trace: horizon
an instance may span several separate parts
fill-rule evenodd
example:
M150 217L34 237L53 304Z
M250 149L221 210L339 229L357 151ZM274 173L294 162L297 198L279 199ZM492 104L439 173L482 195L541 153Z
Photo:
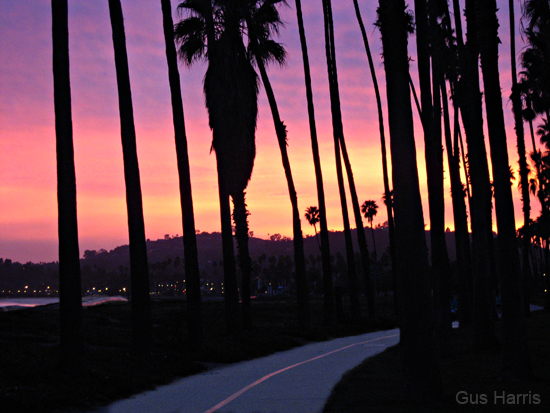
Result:
M49 1L8 0L0 17L0 35L4 40L0 46L4 62L0 70L0 140L3 149L0 156L0 257L22 262L57 262L57 220L53 86L51 71L51 13ZM128 243L116 81L107 2L69 4L69 22L72 104L78 203L80 255L86 250L109 249ZM169 90L160 3L122 1L124 13L147 238L160 239L166 234L183 234ZM334 3L333 7L344 130L360 201L374 199L380 207L374 223L387 221L382 199L383 189L376 103L364 48L352 3ZM303 217L306 208L317 203L301 54L294 5L279 9L285 25L278 40L287 47L288 57L285 68L270 66L268 70L282 117L288 129L288 150L295 180L304 236L313 235L314 230ZM257 238L265 239L271 234L292 235L291 207L268 103L262 87L259 94L259 114L256 135L257 152L254 170L247 192L250 228ZM209 152L212 138L202 91L202 79L207 65L199 63L190 68L179 64L189 150L196 228L206 232L220 232L215 155ZM321 7L310 3L302 5L312 71L313 89L327 207L328 228L341 232L342 220L336 179ZM507 2L499 0L500 69L510 165L517 172L517 155L509 95L510 87ZM361 7L375 63L385 112L385 77L381 57L380 35L374 25L377 2L362 2ZM417 113L414 109L418 163L425 222L429 226L423 138ZM454 229L448 176L445 172L446 227ZM521 202L516 180L512 185L517 223L521 220ZM523 43L516 23L517 52L521 54ZM416 56L414 34L409 40L409 53ZM411 75L417 85L417 69L414 60L411 64ZM534 202L533 213L540 207Z

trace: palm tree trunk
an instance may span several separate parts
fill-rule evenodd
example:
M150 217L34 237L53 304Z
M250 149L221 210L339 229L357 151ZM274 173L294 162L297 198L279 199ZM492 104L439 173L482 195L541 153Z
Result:
M492 165L498 233L498 246L499 268L501 283L503 335L503 375L526 379L531 373L531 368L526 341L522 302L519 261L517 250L514 213L510 179L510 170L506 142L506 136L498 67L498 23L496 13L497 8L495 0L484 0L475 4L480 52L481 67L483 75L484 90Z
M458 269L458 276L460 281L459 292L460 297L458 314L461 328L471 324L472 294L472 268L471 255L464 187L460 175L460 158L458 145L453 145L453 140L451 134L450 119L449 112L448 101L444 78L442 77L440 82L442 95L447 153L447 157L449 168L453 209L453 214L455 229L456 258ZM459 111L457 106L454 111Z
M441 126L441 109L439 83L439 58L437 36L437 16L433 1L420 0L415 0L416 30L416 40L418 56L418 66L420 86L420 98L422 106L422 123L424 127L424 136L430 223L431 253L431 260L436 300L436 331L441 352L448 352L450 348L451 319L450 310L450 295L447 287L450 270L445 234L443 168L443 160ZM432 77L434 85L432 90ZM428 6L430 11L428 18Z
M490 257L492 253L491 202L491 190L483 129L483 122L478 69L478 53L475 17L472 13L471 0L467 0L466 6L468 41L467 47L463 44L462 39L458 37L459 61L461 73L461 80L455 87L455 98L461 113L466 136L468 151L468 161L472 192L471 205L471 216L473 261L474 321L475 345L478 350L485 350L491 347L495 341L493 317L492 294L490 287L490 280L491 268ZM460 16L455 13L456 27L460 25Z
M374 233L373 224L371 220L371 231L373 242L373 256L376 263L377 257L377 252L376 248L375 237Z
M241 278L242 324L243 328L249 330L252 326L251 299L251 274L252 270L248 244L249 237L248 232L248 212L245 200L245 192L233 194L233 202L234 208L233 213L233 217L235 224L235 237L237 241L238 258L239 266L241 270Z
M427 271L428 265L422 206L420 196L412 113L409 86L409 64L407 48L407 22L405 14L405 2L401 0L380 0L379 20L382 37L390 132L394 197L399 305L399 322L401 333L401 351L406 397L412 401L440 400L443 390L436 346L430 282Z
M468 201L468 208L471 213L471 195L470 182L471 182L468 162L466 160L466 153L464 149L464 143L463 136L460 129L460 107L457 101L455 105L454 124L454 130L453 134L454 140L454 146L455 150L459 151L460 153L465 176L465 184L466 194Z
M305 259L303 240L297 195L293 179L287 148L287 131L285 125L281 120L273 90L264 65L262 61L258 59L257 63L268 99L272 114L280 150L292 207L294 250L295 259L298 317L300 328L304 329L308 329L310 324Z
M515 24L514 1L509 0L510 43L511 59L512 91L511 97L515 124L515 128L517 140L517 147L519 159L519 170L521 187L523 210L522 208L524 223L523 228L524 232L523 236L522 253L522 275L524 311L526 315L530 315L530 307L529 298L531 273L529 257L530 241L529 231L530 213L529 172L527 160L521 98L517 78L515 36Z
M458 315L461 328L470 325L472 311L472 268L470 244L468 226L468 218L465 200L465 191L469 198L469 178L465 162L464 167L466 181L466 192L464 189L460 174L460 153L465 161L464 151L459 143L463 141L459 137L460 128L458 103L454 93L458 79L456 71L451 68L450 70L439 70L438 83L442 98L445 138L447 149L447 157L450 175L454 223L455 227L455 240L459 285L459 293L460 299L458 303L459 310ZM434 54L441 53L438 51L445 48L445 38L452 36L451 19L449 8L446 2L442 11L442 20L441 25L443 32L441 36L435 36L439 40L436 44L437 49ZM449 109L449 104L445 79L446 75L448 77L454 108L454 136L452 136ZM462 30L458 27L456 33L462 37ZM433 27L439 27L434 22Z
M371 279L370 270L370 262L364 227L363 225L359 203L351 165L348 155L343 134L340 137L340 145L348 179L349 190L351 196L359 248L360 248L361 264L363 272L363 276L368 303L369 316L376 317L376 307L374 287Z
M134 350L140 355L150 354L152 343L152 327L146 242L144 225L141 186L136 147L136 141L131 93L122 10L120 0L109 0L109 6L113 36L118 91L125 179L130 251L131 285L132 325L132 341Z
M67 373L77 373L82 371L84 347L82 317L82 303L77 214L76 183L74 159L69 60L68 7L66 0L52 0L52 32L54 99L56 142L57 167L58 226L59 248L60 331L60 352L61 368Z
M394 303L396 314L397 310L396 278L395 251L395 235L393 215L391 200L391 192L389 184L389 178L384 128L383 114L380 93L372 56L366 32L360 12L358 1L354 0L354 5L356 14L362 35L367 56L375 93L377 104L379 132L380 136L382 157L383 179L386 208L388 221L390 244L390 255L392 266L392 276L394 287ZM374 305L374 300L375 292L371 285L371 292L367 290L370 307ZM369 314L375 310L375 308L369 308ZM376 257L376 248L374 243L374 251ZM373 236L373 243L375 242Z
M346 246L347 268L352 317L355 321L360 318L360 307L354 254L347 206L341 161L340 148L344 154L344 161L348 157L345 148L337 78L336 63L331 5L330 0L323 0L324 21L325 29L325 42L329 82L334 141L337 175L344 226L344 231ZM349 180L351 169L347 161L346 164ZM361 228L357 227L357 232L362 231L364 236L364 230L361 223Z
M334 297L328 228L326 216L326 210L323 181L316 128L311 80L310 67L304 26L300 0L295 0L301 47L303 60L309 123L315 172L317 192L319 208L319 216L323 281L323 307L324 321L325 325L330 325L334 323L335 317Z
M182 213L184 256L184 260L186 279L187 317L188 334L191 340L197 344L202 343L202 325L200 279L193 204L186 133L185 128L184 113L181 93L180 78L177 63L177 55L174 42L172 12L170 0L160 0L163 14L163 24L166 47L166 53L168 66L174 127L180 191L180 200Z
M220 158L216 153L218 181L218 188L220 208L220 215L222 239L223 269L224 267L224 289L223 287L226 319L226 326L228 333L234 334L240 331L240 321L239 300L235 258L231 219L231 212L228 189L221 164Z

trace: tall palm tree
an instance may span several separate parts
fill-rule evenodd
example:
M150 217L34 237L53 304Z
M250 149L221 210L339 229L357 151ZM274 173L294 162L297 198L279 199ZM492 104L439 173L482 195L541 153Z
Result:
M361 207L361 210L364 216L370 224L373 242L373 247L374 261L376 261L377 256L375 240L373 226L373 222L374 218L377 214L378 206L374 200L365 200Z
M146 241L144 225L142 197L137 152L133 111L123 18L120 0L109 0L109 6L112 29L118 92L125 180L129 235L130 255L132 319L132 340L134 350L141 355L150 353L152 342L151 338L152 326Z
M370 72L374 87L377 105L379 131L381 144L382 162L383 173L384 195L386 199L390 199L390 194L391 190L389 184L389 176L387 162L387 155L385 138L383 114L381 98L373 60L364 24L361 15L358 0L353 0L356 14L363 40L368 60ZM396 278L396 266L393 264L396 260L395 253L395 233L392 206L390 202L385 203L388 220L389 235L390 243L390 254L392 265L392 275L395 286ZM374 303L374 289L371 287L371 293L368 298L370 303ZM394 301L398 295L394 293ZM395 309L397 312L397 305L395 302Z
M519 163L520 185L522 197L522 208L524 223L524 231L526 231L523 237L522 250L522 278L524 290L524 308L526 315L530 313L529 296L528 294L531 275L529 255L530 243L530 238L528 233L530 217L529 169L527 163L527 158L524 131L523 116L523 105L521 99L521 90L517 78L515 36L515 23L514 0L509 0L510 45L511 59L512 91L511 98L515 124L515 128L517 140L517 147L519 159Z
M213 132L213 146L217 162L224 256L226 299L229 320L238 314L238 298L233 260L229 198L233 200L234 207L233 216L235 223L239 263L242 274L241 292L242 296L243 322L246 327L250 326L250 288L251 262L248 251L248 212L245 200L245 191L252 172L255 155L255 133L257 110L258 78L251 61L254 53L244 45L245 24L259 3L254 0L231 1L227 0L185 0L178 7L190 15L175 26L175 36L180 45L179 53L183 61L188 64L201 59L207 59L208 67L204 82L204 89L211 128ZM250 41L248 46L256 44Z
M342 155L346 162L346 170L351 185L352 181L352 176L345 148L337 75L332 14L332 9L330 0L323 0L323 9L325 32L325 43L329 84L333 130L337 176L343 220L347 262L347 272L348 276L352 318L357 319L360 317L360 307L355 262L345 190L345 186L343 177L342 160ZM357 228L357 233L359 237L361 232L364 238L364 230L361 223ZM350 190L352 197L356 196L355 188L350 186ZM368 256L366 262L363 266L364 271L368 266Z
M68 372L74 372L81 371L83 350L82 301L77 216L76 186L73 141L69 61L68 16L68 9L67 0L52 0L52 31L54 99L57 164L58 227L59 247L60 323L60 356L62 369Z
M387 95L394 197L393 201L395 218L399 306L399 323L401 331L401 351L406 395L409 400L420 401L439 399L443 392L436 347L430 281L427 273L428 265L422 206L420 196L412 113L409 86L409 61L407 47L407 22L409 18L406 14L404 0L380 0L378 12L379 16L378 24L381 30Z
M510 171L506 141L506 135L498 66L498 25L496 0L484 0L475 3L481 66L483 78L485 102L491 152L495 204L498 232L498 249L502 302L503 342L503 375L522 378L530 376L531 368L526 342L526 336L523 315L519 260L517 250L514 211L510 181Z
M439 84L439 79L441 71L440 56L438 52L437 32L438 22L437 7L434 0L415 0L416 39L418 68L420 89L421 117L424 134L430 225L431 253L431 260L436 300L436 317L438 340L441 350L446 351L450 348L451 318L449 303L450 299L448 291L450 268L445 236L443 151L442 146L441 121L441 104Z
M527 41L527 46L521 56L523 71L521 72L522 80L520 84L526 107L523 112L525 118L529 123L533 148L532 158L535 164L537 177L543 175L541 162L544 157L536 147L534 121L539 117L543 125L548 124L550 111L550 79L547 68L550 63L550 6L547 1L537 0L524 1L523 18L525 22L523 33ZM543 211L545 207L543 198L539 197ZM542 195L544 191L537 191Z
M258 68L271 110L280 150L292 207L294 251L295 255L296 279L298 310L298 317L300 326L305 329L309 328L309 310L304 249L297 195L293 179L287 148L287 129L280 117L274 93L266 69L266 63L274 61L282 65L285 61L286 52L282 46L270 39L272 31L277 32L279 27L282 23L276 5L285 0L257 0L252 2L251 7L247 20L248 35L250 43L249 49Z
M468 167L471 184L471 209L473 286L474 296L473 309L475 340L476 349L483 350L491 347L495 340L494 329L492 296L490 281L491 277L492 231L492 196L484 134L481 95L479 83L478 47L476 18L473 9L473 0L466 0L467 44L463 42L462 36L457 36L460 78L455 87L455 104L460 110L466 137L468 153ZM459 0L454 0L455 24L457 33L462 33Z
M297 17L304 69L304 74L310 131L314 164L319 212L320 235L323 279L323 307L324 323L327 325L333 324L335 315L331 260L327 220L326 219L326 213L324 189L316 127L310 69L306 38L301 5L301 0L295 0Z
M182 214L184 253L184 262L186 278L187 313L187 321L189 337L197 343L201 343L202 331L202 325L200 279L193 204L186 133L179 72L177 65L177 54L174 42L174 27L170 0L161 0L161 4L163 16L163 25L166 47L166 52L169 75L174 127L180 191L180 199Z
M546 0L528 0L524 2L523 15L526 25L524 32L528 45L522 55L522 65L524 69L522 73L530 87L530 98L533 110L538 114L546 117L547 121L550 117L550 76L547 69L550 62L550 6Z
M243 321L246 327L251 324L250 313L250 278L251 264L248 252L248 213L245 202L245 191L252 172L255 155L255 132L257 113L257 96L258 90L257 77L249 59L242 35L242 2L199 0L185 0L177 7L190 15L175 26L175 36L180 45L179 51L181 59L189 65L198 60L206 58L209 62L204 81L204 90L211 128L213 132L212 147L216 154L223 246L225 295L228 330L239 329L238 292L234 258L229 197L233 200L239 263L242 273Z
M472 271L469 230L465 198L465 193L469 193L469 190L465 191L460 174L461 153L464 160L464 152L459 145L462 141L460 135L459 108L455 94L455 89L458 81L457 66L458 55L457 42L451 26L451 18L449 8L445 1L442 10L442 17L438 48L442 57L443 69L439 76L438 86L441 92L443 111L445 139L450 178L453 212L453 217L455 229L456 258L459 280L459 316L460 326L465 327L471 323L472 283ZM454 108L454 135L452 135L447 90L445 79L448 79L451 91L451 95ZM463 36L460 25L456 32L456 37ZM466 182L466 188L469 187L467 171L465 167Z

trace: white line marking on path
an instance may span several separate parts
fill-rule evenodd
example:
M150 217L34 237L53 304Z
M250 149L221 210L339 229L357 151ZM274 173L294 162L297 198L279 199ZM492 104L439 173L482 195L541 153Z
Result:
M357 343L346 346L329 352L321 355L295 364L284 368L269 374L246 386L213 407L203 413L213 413L220 409L252 388L274 376L291 369L299 366L333 354L347 349L356 346L361 345L388 338L396 337L400 334L395 334Z

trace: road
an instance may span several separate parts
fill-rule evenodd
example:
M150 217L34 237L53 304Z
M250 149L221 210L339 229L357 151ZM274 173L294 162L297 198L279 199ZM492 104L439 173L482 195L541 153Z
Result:
M317 413L322 411L324 405L332 390L344 373L368 358L399 342L399 330L395 329L311 344L250 361L234 364L193 376L178 380L173 383L112 404L96 411L96 413L246 413Z

